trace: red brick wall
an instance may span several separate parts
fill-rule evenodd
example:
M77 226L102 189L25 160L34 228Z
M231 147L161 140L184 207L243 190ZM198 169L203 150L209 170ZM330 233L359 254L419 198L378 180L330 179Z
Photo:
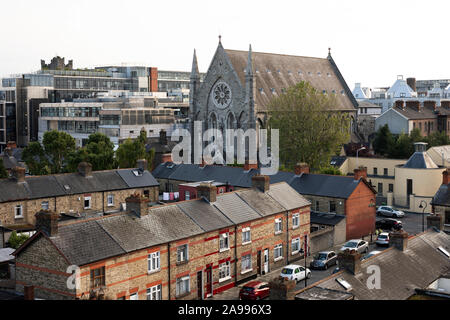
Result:
M149 87L149 91L152 92L158 92L158 69L156 68L150 68Z
M375 195L367 185L361 181L358 186L347 200L346 203L346 228L347 240L356 238L360 238L365 235L375 232L376 207L369 207L372 198L375 202Z

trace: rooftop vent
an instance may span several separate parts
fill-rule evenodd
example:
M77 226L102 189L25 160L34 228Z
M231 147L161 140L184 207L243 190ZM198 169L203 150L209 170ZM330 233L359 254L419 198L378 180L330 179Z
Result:
M446 256L448 257L446 258L450 258L450 254L446 249L441 246L437 248L439 249L438 250Z
M134 170L132 171L135 176L138 177L142 176L143 174L143 170L139 169Z
M336 280L346 291L350 291L352 288L352 287L345 279L341 277L342 278L337 278Z

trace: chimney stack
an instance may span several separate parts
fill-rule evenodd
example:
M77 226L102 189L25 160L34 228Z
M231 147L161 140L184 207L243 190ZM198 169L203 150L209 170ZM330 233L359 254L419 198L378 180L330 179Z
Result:
M257 163L252 163L254 162L256 161L252 161L246 160L244 167L244 171L249 171L253 169L258 170L258 165ZM249 162L253 162L251 163Z
M209 183L202 183L201 185L197 187L197 194L199 198L200 198L204 197L208 202L212 203L216 202L217 198L217 187Z
M350 250L348 249L343 252L338 253L338 260L339 268L343 268L354 275L360 273L361 269L361 254L359 253L355 250Z
M399 250L404 251L407 249L408 238L409 234L403 230L398 230L400 231L395 231L390 233L389 236L391 245Z
M360 180L358 179L363 178L367 180L367 167L360 166L359 168L355 169L354 170L354 180Z
M137 161L137 168L141 170L142 171L147 171L148 169L148 161L145 159L141 159Z
M164 154L160 157L162 157L161 160L162 163L173 162L172 155L171 153L166 153L168 154Z
M19 183L24 183L25 181L25 172L26 172L25 168L21 167L14 167L12 170L12 178L16 180L18 184Z
M148 198L144 197L140 194L139 193L135 193L126 199L126 207L129 212L132 213L136 214L139 218L141 218L148 215L148 204L150 201Z
M310 173L310 169L308 164L306 163L298 163L295 167L294 172L295 170L295 175L308 174Z
M424 107L426 107L434 111L438 110L437 109L437 106L436 101L433 100L423 101Z
M416 78L407 78L407 80L406 80L409 87L410 87L415 93L417 89L416 88Z
M85 162L81 162L78 166L78 170L79 174L86 178L91 177L92 177L92 165L89 163Z
M443 214L435 214L431 215L428 215L426 219L427 219L427 228L436 228L439 230L444 230L445 218Z
M24 288L24 300L30 301L35 299L34 290L34 286L29 285L25 285Z
M441 184L445 185L448 185L450 182L450 168L447 168L444 172L443 170L442 176L443 174L443 183Z
M159 141L161 145L167 145L167 132L165 130L161 130L160 133Z
M395 106L400 109L404 110L405 108L405 102L402 100L398 100L395 102Z
M268 192L270 189L270 180L269 176L263 175L256 175L252 177L252 187L258 189L262 192Z
M36 221L35 226L36 230L44 232L47 236L52 237L56 236L58 233L58 220L60 216L60 215L54 212L52 212L48 210L41 210L35 215Z

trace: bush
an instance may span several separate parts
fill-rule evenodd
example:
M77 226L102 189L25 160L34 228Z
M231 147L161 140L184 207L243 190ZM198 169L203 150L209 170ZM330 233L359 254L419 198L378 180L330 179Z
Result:
M14 249L18 249L22 244L26 242L29 238L27 235L23 234L18 235L15 230L13 232L10 237L8 242L9 242L10 247Z

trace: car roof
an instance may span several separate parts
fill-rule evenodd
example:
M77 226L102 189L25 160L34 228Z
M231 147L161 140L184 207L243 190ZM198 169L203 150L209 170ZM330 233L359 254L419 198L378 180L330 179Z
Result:
M302 266L298 265L292 264L284 267L285 268L293 269L298 268Z
M328 254L332 252L334 253L334 251L322 251L320 252L319 253L319 254L324 253L324 254Z
M244 287L256 287L262 284L264 284L267 282L257 281L252 281L244 285Z
M350 242L358 242L363 240L361 239L350 239L352 240L348 240L347 243Z
M380 253L383 251L373 250L375 251L371 251L369 254L375 255Z
M381 232L383 233L380 233L380 235L387 235L388 237L389 233L385 232Z

